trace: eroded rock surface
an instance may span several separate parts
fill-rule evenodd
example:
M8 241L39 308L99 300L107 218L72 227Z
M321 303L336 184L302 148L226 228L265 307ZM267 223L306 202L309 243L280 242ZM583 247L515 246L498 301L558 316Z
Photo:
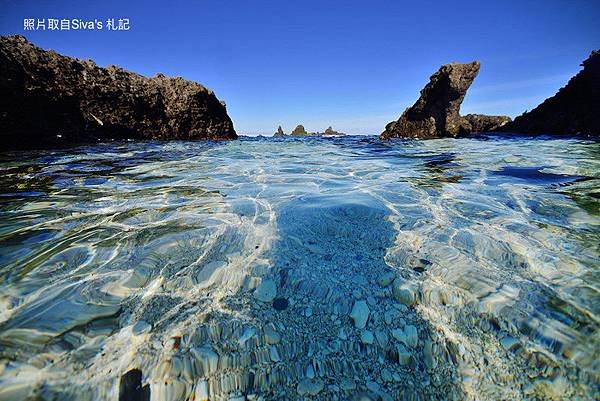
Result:
M503 126L511 121L511 118L507 116L493 116L477 114L468 114L463 117L470 125L470 131L475 133L484 132L489 132L497 129Z
M205 139L237 139L236 133L224 103L219 100L212 91L197 83L179 77L172 78L159 74L152 78L145 77L114 66L100 68L91 60L84 61L61 55L51 50L46 51L34 45L21 36L2 36L0 40L0 90L3 94L0 98L0 131L2 148L32 148L46 145L69 144L97 139L127 138L200 140Z
M596 50L582 63L583 69L553 96L547 99L530 112L525 112L512 122L501 127L500 131L531 134L544 134L565 135L582 134L594 136L600 136L600 50Z
M420 97L414 105L406 110L399 119L388 124L379 138L386 139L397 137L402 138L413 138L426 139L444 137L455 137L485 130L496 128L494 122L505 123L508 117L500 117L476 115L478 117L471 119L460 116L460 106L468 89L479 72L480 64L477 60L466 64L453 63L444 65L434 74L430 77L430 81L420 92Z

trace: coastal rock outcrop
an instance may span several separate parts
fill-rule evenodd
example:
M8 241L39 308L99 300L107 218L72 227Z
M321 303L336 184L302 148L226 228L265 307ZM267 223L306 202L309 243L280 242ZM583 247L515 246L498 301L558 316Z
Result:
M507 116L493 116L477 114L468 114L463 117L470 126L471 132L489 132L497 129L505 125L511 121L511 118Z
M568 81L566 86L562 88L553 96L547 99L534 109L519 116L512 122L500 127L499 131L530 134L572 135L579 134L594 136L600 136L600 50L594 50L582 64L583 69Z
M232 121L227 113L225 104L218 99L212 91L197 83L179 77L172 78L159 74L152 78L145 77L114 66L105 68L99 67L91 60L84 61L61 55L52 50L46 51L34 45L22 36L0 36L0 90L3 94L0 98L0 148L29 148L50 145L70 144L92 140L118 138L204 140L237 139Z
M468 89L479 72L480 64L477 60L468 64L453 63L444 65L430 77L430 82L420 91L420 97L414 105L405 110L399 119L386 125L385 131L380 135L381 140L395 137L406 138L417 138L424 139L444 137L455 137L483 130L490 130L496 128L495 122L504 123L510 118L504 117L473 115L477 118L460 117L460 106Z
M303 125L300 124L292 131L290 135L293 136L311 136L312 134L313 133L308 133L305 129Z
M343 136L346 134L336 131L330 126L323 132L307 132L303 125L299 124L290 134L290 136ZM278 135L280 130L273 136L284 136L286 135Z
M330 125L324 132L322 135L325 136L345 136L345 134L337 131L332 128Z
M277 132L272 136L277 137L281 137L286 136L281 126L278 126L278 128Z

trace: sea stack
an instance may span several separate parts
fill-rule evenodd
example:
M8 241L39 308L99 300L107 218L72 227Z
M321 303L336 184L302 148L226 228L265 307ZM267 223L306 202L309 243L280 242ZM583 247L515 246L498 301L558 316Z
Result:
M281 126L278 126L277 132L272 136L276 137L282 137L286 136Z
M414 105L405 110L399 119L388 124L380 137L381 139L398 138L410 138L427 139L445 137L455 137L478 131L487 131L497 128L499 124L504 124L511 119L503 116L492 116L474 115L470 118L460 116L460 107L468 89L479 72L480 64L477 60L467 64L453 63L441 66L439 70L430 77L430 82L420 91L420 97Z
M345 136L345 134L337 131L335 130L330 126L324 131L325 132L321 135L326 136Z
M22 36L0 36L0 89L3 94L0 98L0 148L32 148L44 146L65 145L89 141L121 138L146 139L216 140L237 138L232 121L228 115L224 102L220 101L212 91L197 83L179 77L171 78L158 73L153 79L113 66L105 68L99 67L91 60L84 61L61 55L51 50L46 51L32 44Z
M600 50L594 50L586 60L582 63L583 69L568 81L566 86L562 88L553 96L547 99L534 109L519 116L511 123L507 124L499 129L500 131L530 134L570 135L582 134L596 137L600 136Z
M293 136L310 136L311 134L306 131L303 125L300 124L292 131L290 135Z

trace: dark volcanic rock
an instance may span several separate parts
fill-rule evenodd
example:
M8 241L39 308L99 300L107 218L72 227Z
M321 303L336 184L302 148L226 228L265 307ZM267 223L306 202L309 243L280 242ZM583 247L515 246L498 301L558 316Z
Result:
M2 36L0 40L0 127L1 148L29 148L47 145L68 144L95 139L126 138L151 139L237 139L232 122L227 114L225 105L217 99L213 92L197 83L179 78L170 78L160 74L153 78L148 78L114 66L103 69L90 60L84 61L60 55L53 51L45 51L33 45L21 36Z
M564 135L583 134L593 136L600 136L600 50L595 50L582 64L583 70L570 79L566 86L562 88L553 96L547 99L530 112L526 112L512 122L501 127L499 131L532 134L545 134Z
M460 116L460 106L468 89L477 75L481 64L477 61L465 64L453 63L444 65L434 74L430 78L430 82L420 91L420 97L414 105L406 110L397 121L389 123L379 138L384 139L396 137L405 138L419 138L424 139L444 137L454 137L471 133L474 129L473 122L477 127L476 132L482 126L486 130L493 126L493 122L502 122L506 117L494 117L478 115L470 121L466 118Z
M278 126L278 128L277 132L272 136L277 137L281 137L286 136L281 126Z
M464 131L464 122L459 113L461 104L468 89L478 73L480 66L478 60L471 63L465 64L452 63L444 65L430 77L430 81L420 92L421 96L414 105L406 110L402 115L399 120L388 124L385 130L381 135L382 139L394 137L423 138L431 138L449 136L456 136Z
M476 114L468 114L462 117L467 121L470 126L470 130L475 133L484 132L490 132L495 130L503 126L511 121L511 118L507 116L492 116Z
M121 377L119 385L119 401L150 401L150 389L148 385L142 387L142 372L138 369L132 369Z

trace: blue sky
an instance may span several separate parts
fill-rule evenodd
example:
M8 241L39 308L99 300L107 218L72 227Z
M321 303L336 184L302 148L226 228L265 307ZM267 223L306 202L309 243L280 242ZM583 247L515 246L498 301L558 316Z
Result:
M214 90L219 98L225 100L238 133L273 133L280 123L286 132L302 122L308 130L323 130L329 125L344 132L358 134L379 134L386 123L396 118L417 99L419 91L441 64L454 61L465 62L480 60L483 65L463 104L462 112L516 115L535 106L552 94L580 69L579 65L594 48L600 48L600 1L594 1L377 1L260 1L199 0L195 1L54 1L0 0L0 33L5 34L23 33L37 45L83 59L92 58L101 66L112 64L149 76L160 72L197 81ZM130 18L130 31L23 31L23 18L79 18L83 19Z

